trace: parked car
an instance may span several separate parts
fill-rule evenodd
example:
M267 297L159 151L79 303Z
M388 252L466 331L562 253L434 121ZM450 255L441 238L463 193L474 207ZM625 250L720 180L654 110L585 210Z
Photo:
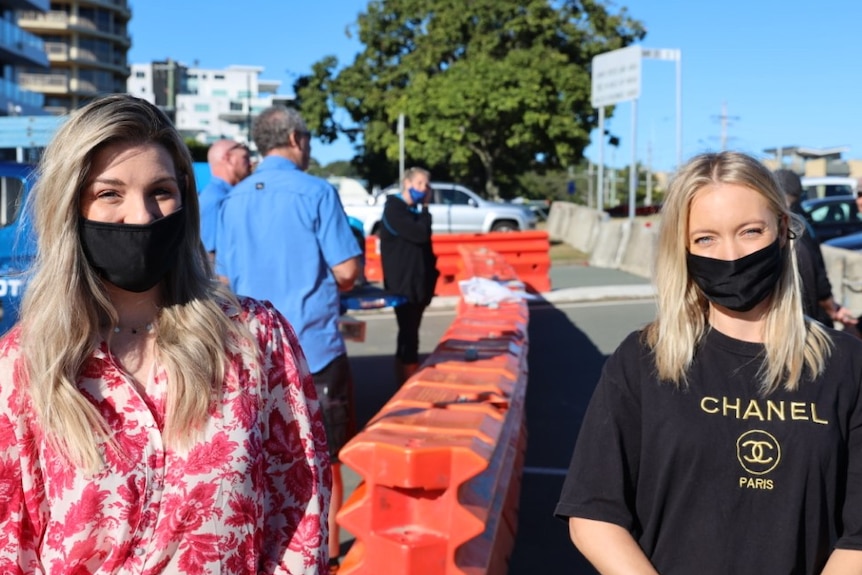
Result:
M833 176L822 176L820 177L802 177L801 182L805 197L809 199L839 196L855 195L857 183L856 179L851 177Z
M24 208L27 197L35 182L34 166L9 162L0 162L0 335L9 330L18 319L18 313L25 286L25 274L37 252L29 220L24 217ZM362 250L360 278L356 288L365 288L364 292L351 292L342 294L342 307L355 309L373 307L379 307L384 304L376 304L383 296L367 287L364 275L364 259L365 237L361 221L348 216L348 222L356 240ZM199 191L205 185L200 179L208 181L210 174L206 163L196 163L195 176ZM387 299L384 305L393 305Z
M18 163L0 162L0 334L6 332L17 320L19 307L25 284L24 274L36 253L35 243L30 232L29 222L23 217L25 200L35 180L33 166Z
M488 201L463 185L447 182L431 182L432 194L429 205L429 210L432 216L432 233L478 233L512 231L523 231L535 229L537 220L536 215L526 207L505 203ZM400 192L398 185L392 185L382 191L367 205L344 205L346 213L362 221L366 235L376 234L380 227L386 196Z
M817 240L822 243L832 239L862 231L862 218L857 207L854 196L835 196L805 200L800 204L806 218L813 229Z
M855 251L862 251L862 232L858 232L834 238L823 242L823 245Z

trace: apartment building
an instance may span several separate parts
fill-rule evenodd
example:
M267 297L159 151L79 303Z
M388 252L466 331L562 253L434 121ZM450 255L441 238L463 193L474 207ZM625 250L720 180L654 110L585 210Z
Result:
M862 177L862 160L856 159L844 159L843 154L849 152L850 148L843 146L824 148L818 148L799 146L786 146L782 147L769 148L762 151L769 156L762 161L772 170L780 168L791 169L802 176L813 177L825 177L829 176L858 178Z
M21 87L44 95L44 110L54 114L64 114L101 95L126 91L126 81L129 75L127 53L132 43L127 26L132 15L127 0L52 0L47 11L26 10L23 6L18 13L19 27L43 39L51 70L22 66L18 67L18 81Z
M222 69L208 69L167 60L143 64L132 64L126 92L145 99L161 107L174 121L176 126L184 137L193 138L203 144L208 144L220 138L228 138L244 142L253 148L249 134L252 121L262 110L276 103L282 104L292 101L292 97L277 94L281 81L262 79L263 68L256 66L232 65Z
M46 71L49 64L43 41L39 37L24 30L19 26L16 10L25 10L35 13L44 13L49 11L50 0L0 0L0 116L8 116L42 114L43 95L28 91L20 86L16 73L16 67L23 66Z

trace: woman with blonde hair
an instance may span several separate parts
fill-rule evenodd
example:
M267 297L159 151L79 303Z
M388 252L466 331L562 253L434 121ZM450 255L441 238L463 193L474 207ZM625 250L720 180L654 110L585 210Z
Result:
M862 399L862 342L846 334L825 328L803 315L793 244L803 225L790 213L771 173L755 159L737 152L698 155L683 166L670 185L662 210L655 271L658 313L656 320L624 341L607 362L584 419L555 515L568 521L572 541L601 573L673 574L862 573Z
M94 101L71 115L43 154L30 207L39 252L27 286L19 322L0 343L0 572L64 574L141 573L321 573L327 562L325 547L330 480L328 454L315 392L294 332L269 303L231 296L215 279L200 239L197 196L189 152L166 116L154 106L132 96L114 95Z

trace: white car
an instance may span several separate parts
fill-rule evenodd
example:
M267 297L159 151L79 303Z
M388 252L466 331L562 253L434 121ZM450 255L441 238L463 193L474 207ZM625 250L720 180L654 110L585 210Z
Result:
M802 187L805 194L804 199L824 198L824 197L856 195L856 190L857 182L856 178L839 176L821 176L819 177L802 177L801 180Z
M432 194L429 205L429 210L432 216L432 233L477 233L533 230L536 226L537 216L526 207L505 203L488 201L464 186L448 182L431 182ZM366 205L344 205L346 213L362 221L366 235L376 234L381 224L383 207L387 196L399 192L399 188L393 185L385 189Z

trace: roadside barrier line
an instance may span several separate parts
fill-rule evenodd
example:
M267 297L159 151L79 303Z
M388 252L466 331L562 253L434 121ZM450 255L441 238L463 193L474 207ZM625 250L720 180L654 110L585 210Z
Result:
M340 569L341 575L505 575L517 528L517 512L526 447L525 404L526 398L529 306L522 300L482 308L458 301L454 320L418 373L409 379L359 433L338 453L341 461L360 475L362 481L338 513L338 523L357 538ZM496 279L517 279L512 267L499 255L480 246L459 247L464 273L472 276L478 271Z

